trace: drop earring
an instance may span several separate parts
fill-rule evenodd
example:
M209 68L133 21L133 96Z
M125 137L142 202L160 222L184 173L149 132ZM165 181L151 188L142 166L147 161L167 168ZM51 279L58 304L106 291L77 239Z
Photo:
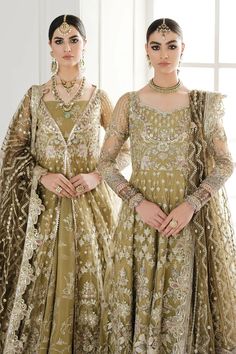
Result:
M182 61L183 51L180 56L179 64L178 65L177 74L179 74Z
M147 54L146 56L149 68L153 67L152 66L149 55Z
M84 55L84 51L83 49L81 60L80 58L79 65L80 71L83 73L85 70L85 64Z
M51 71L52 75L53 75L57 74L59 66L58 67L58 63L57 61L53 56L53 52L51 51L50 53L52 58L51 65Z

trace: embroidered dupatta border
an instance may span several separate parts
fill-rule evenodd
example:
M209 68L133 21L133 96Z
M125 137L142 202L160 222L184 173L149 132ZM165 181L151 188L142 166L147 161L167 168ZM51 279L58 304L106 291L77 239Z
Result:
M215 353L220 354L236 352L236 300L235 296L236 292L236 254L234 244L230 213L227 204L227 198L223 187L219 192L214 195L211 199L195 216L192 223L192 229L196 236L195 243L195 265L193 285L194 290L192 302L193 302L193 309L190 320L191 330L189 334L190 338L190 347L187 352L192 353L204 354ZM208 93L200 91L192 91L190 94L191 117L197 128L193 130L193 139L189 151L189 164L190 166L188 196L192 194L207 175L211 164L207 156L207 143L204 134L204 122L209 106Z
M32 163L28 167L27 175L30 176L29 183L27 191L25 191L24 200L21 199L21 203L23 203L24 207L18 206L19 210L15 213L15 217L23 218L27 226L25 233L23 232L21 236L24 247L21 251L23 253L21 264L18 265L20 270L17 282L16 291L11 294L9 313L10 313L9 323L6 323L7 329L7 333L6 338L3 338L2 342L4 354L10 354L22 352L23 345L22 341L19 341L16 333L23 317L28 315L31 309L26 306L23 297L26 288L34 278L34 272L30 262L34 252L38 245L37 231L35 228L38 218L44 208L40 199L36 192L39 179L45 170L39 166L36 166L34 160L35 151L34 147L37 121L37 117L36 112L38 104L42 96L42 91L40 86L33 86L30 104L32 117L31 124L31 146L28 159ZM11 149L10 142L8 140L9 133L5 140L4 145L5 150ZM23 176L25 172L21 169L19 173ZM10 187L13 189L17 187L17 183ZM14 204L11 204L10 210L14 209ZM23 169L27 168L27 164L23 164ZM12 213L10 217L14 217ZM14 247L12 247L12 251L14 251ZM14 255L8 258L11 259Z

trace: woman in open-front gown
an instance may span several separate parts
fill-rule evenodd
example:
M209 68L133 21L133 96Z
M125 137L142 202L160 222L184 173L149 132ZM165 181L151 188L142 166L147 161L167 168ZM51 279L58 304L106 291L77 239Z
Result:
M41 86L34 86L28 90L13 118L2 148L0 223L0 308L1 324L0 335L1 351L5 354L47 354L97 353L98 349L102 307L104 299L104 289L105 271L110 263L110 249L115 220L112 192L96 170L100 147L100 127L107 128L111 117L112 109L110 102L105 92L88 83L83 77L81 68L83 64L83 53L86 40L85 30L80 19L71 15L57 17L52 23L49 30L49 41L54 59L53 70L57 61L59 66L49 82ZM128 162L125 147L118 164L124 165Z

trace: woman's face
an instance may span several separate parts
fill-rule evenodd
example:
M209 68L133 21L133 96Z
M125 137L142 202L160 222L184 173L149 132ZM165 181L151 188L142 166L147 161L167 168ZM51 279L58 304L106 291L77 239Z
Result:
M160 73L164 73L168 74L174 71L177 71L179 64L181 55L184 49L184 45L180 37L175 33L171 31L166 33L164 37L161 32L155 31L150 36L147 44L146 45L146 51L150 59L152 65L156 71Z
M85 40L82 37L79 32L75 27L71 26L71 31L63 36L57 27L54 33L51 41L49 44L52 50L52 55L58 62L59 68L63 66L65 67L69 67L77 65L82 57L85 44Z

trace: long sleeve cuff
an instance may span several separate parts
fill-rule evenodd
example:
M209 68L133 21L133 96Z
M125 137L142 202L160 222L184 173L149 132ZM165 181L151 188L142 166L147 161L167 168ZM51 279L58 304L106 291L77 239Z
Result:
M117 193L122 200L127 201L130 207L133 208L137 207L141 202L141 201L145 199L143 195L135 188L133 187L128 183L121 183L121 184L117 186Z
M196 214L202 207L204 205L210 200L211 196L211 195L210 191L206 189L202 186L203 187L199 187L193 194L186 197L185 199L193 208Z

